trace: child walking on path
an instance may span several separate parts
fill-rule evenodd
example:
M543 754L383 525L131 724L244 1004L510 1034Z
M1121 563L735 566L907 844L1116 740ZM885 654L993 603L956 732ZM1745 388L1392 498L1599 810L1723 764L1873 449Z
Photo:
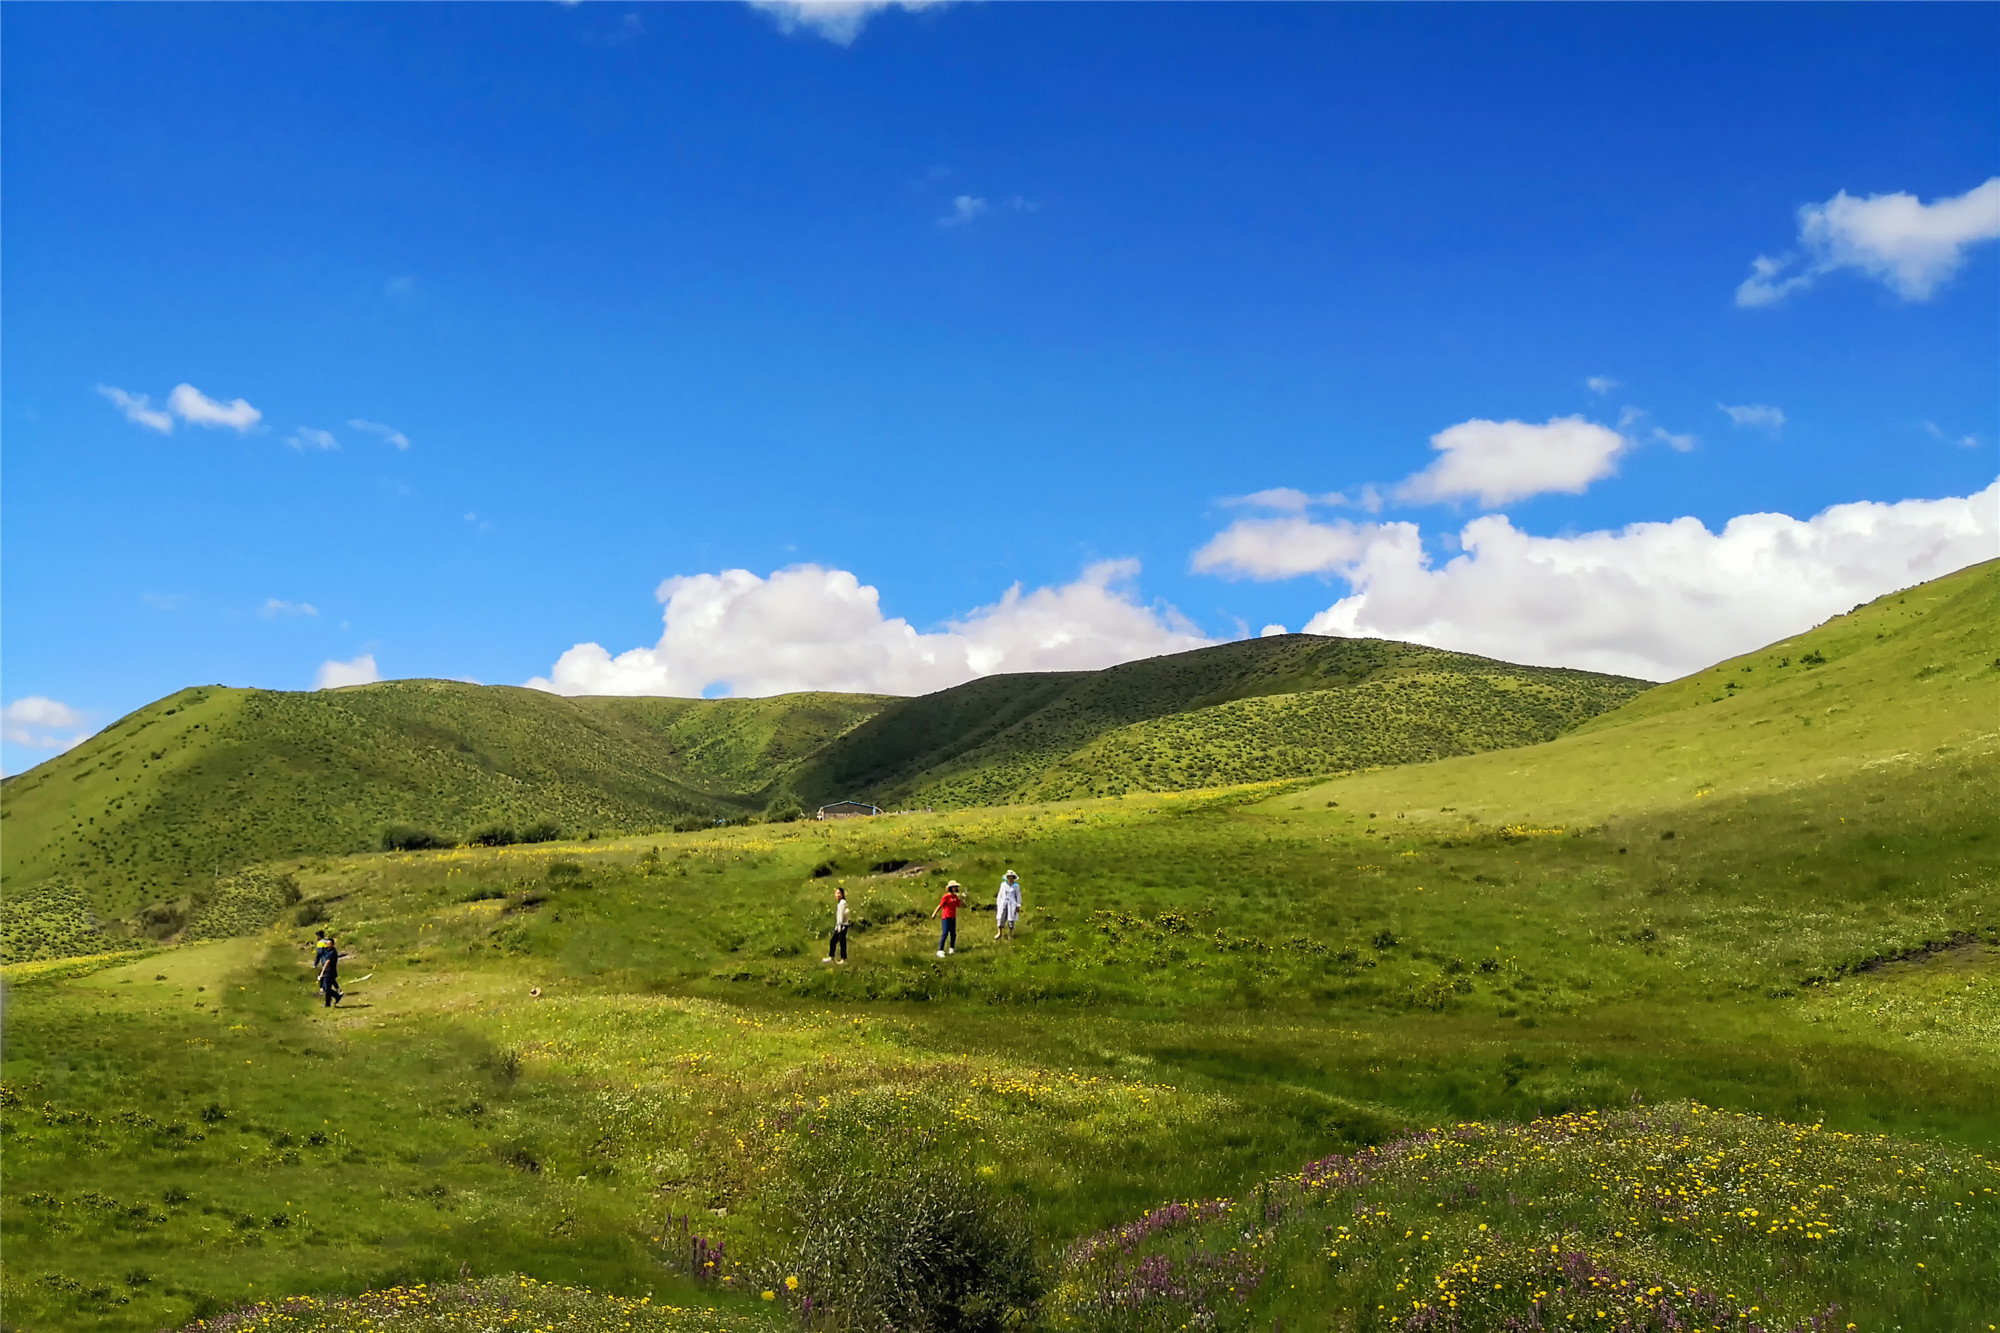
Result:
M948 882L932 917L941 919L941 932L937 954L940 958L955 952L957 913L962 900L959 894L960 884L954 880Z
M1022 890L1016 871L1008 868L999 886L996 898L996 926L995 939L1000 940L1004 934L1009 939L1014 938L1022 902Z
M847 960L847 939L850 916L844 888L836 888L835 923L829 939L829 951L825 963L836 963L835 954L837 948L839 954L838 963L844 965Z

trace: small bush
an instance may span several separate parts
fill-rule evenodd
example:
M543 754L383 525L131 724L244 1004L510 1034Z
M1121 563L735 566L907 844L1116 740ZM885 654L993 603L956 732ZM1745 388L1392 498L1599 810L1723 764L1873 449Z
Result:
M806 1181L790 1201L797 1252L783 1267L845 1327L889 1327L933 1333L997 1333L1029 1323L1042 1291L1029 1228L1018 1210L1001 1200L947 1148L916 1128L887 1139L862 1132L850 1124L821 1124L797 1143L797 1180Z
M487 885L473 887L461 898L461 902L476 902L502 899L506 898L506 891L496 886Z
M474 846L493 847L509 846L520 840L513 826L502 824L494 824L477 829L468 840Z
M383 851L414 851L447 848L453 845L452 841L441 836L430 830L416 826L399 824L390 826L384 830L381 840Z
M556 841L562 837L562 829L555 821L545 818L537 820L520 830L520 842L535 844Z
M1379 950L1386 950L1394 947L1399 943L1398 938L1393 932L1387 929L1377 931L1372 940L1373 947Z
M330 919L330 914L323 902L316 900L301 904L294 914L294 924L301 927L308 927L324 923Z
M552 885L575 884L588 880L588 873L584 866L577 862L566 860L556 860L549 864L546 871L546 878Z

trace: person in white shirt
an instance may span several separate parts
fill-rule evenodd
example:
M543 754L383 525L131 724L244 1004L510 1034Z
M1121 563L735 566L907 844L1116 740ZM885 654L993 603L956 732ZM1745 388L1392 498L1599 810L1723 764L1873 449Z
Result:
M1014 938L1022 902L1022 889L1016 872L1010 868L1005 873L999 886L996 898L996 941L1004 935L1010 939Z
M829 952L823 962L844 965L847 960L847 938L850 919L849 908L844 888L836 888L835 923L829 939ZM836 961L835 954L837 949L839 956Z

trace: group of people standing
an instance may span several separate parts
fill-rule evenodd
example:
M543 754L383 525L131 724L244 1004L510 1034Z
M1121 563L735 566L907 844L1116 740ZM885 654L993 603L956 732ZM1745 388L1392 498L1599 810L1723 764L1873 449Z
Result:
M1017 872L1010 868L1002 876L995 898L996 940L1015 938L1022 905L1022 888ZM943 958L956 952L958 914L966 902L959 881L949 880L930 918L940 920L941 928L936 957ZM824 962L845 965L848 956L847 939L850 922L850 911L844 888L836 888L835 924L829 939L829 952Z

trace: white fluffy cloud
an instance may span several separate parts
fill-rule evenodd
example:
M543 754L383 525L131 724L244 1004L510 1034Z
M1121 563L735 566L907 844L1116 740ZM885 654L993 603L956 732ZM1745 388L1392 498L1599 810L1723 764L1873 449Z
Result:
M9 742L31 748L64 751L87 739L90 734L84 714L75 708L45 696L26 696L0 709L0 733Z
M406 434L390 426L365 419L356 418L347 422L350 428L372 434L377 436L400 451L407 451L412 445Z
M308 449L331 450L338 449L338 441L331 433L324 430L306 427L300 427L283 441L287 446L302 451Z
M1788 420L1781 408L1766 404L1727 405L1718 403L1717 408L1728 416L1733 424L1739 426L1757 426L1777 430L1782 428Z
M874 15L889 8L920 9L942 0L749 0L752 6L770 15L782 31L789 33L804 29L842 46L850 45Z
M98 385L96 391L116 405L128 421L164 434L171 434L174 428L173 418L166 410L152 408L148 394L134 394L109 385Z
M181 383L172 390L168 398L168 409L188 423L208 427L227 427L242 433L247 432L262 419L262 413L241 397L227 403L209 398L189 383Z
M1631 447L1631 441L1617 431L1577 416L1553 418L1541 425L1515 420L1499 422L1474 418L1433 435L1431 445L1441 455L1428 468L1406 480L1397 491L1400 499L1427 502L1473 497L1483 506L1492 507L1546 492L1582 493L1592 482L1615 473L1617 458Z
M328 689L379 682L381 677L373 654L363 654L349 661L327 660L320 665L315 676L314 689Z
M1834 270L1852 268L1879 280L1907 301L1925 301L1958 270L1970 245L2000 238L2000 177L1995 177L1961 195L1924 204L1916 196L1902 192L1858 198L1841 191L1824 203L1806 205L1799 210L1799 250L1778 257L1760 256L1753 261L1751 274L1736 291L1738 306L1768 306Z
M1194 571L1231 577L1276 580L1340 570L1359 558L1379 530L1378 525L1340 520L1323 523L1300 516L1238 520L1201 547L1191 559Z
M597 643L578 644L562 654L547 677L530 680L530 686L565 694L766 696L809 689L918 695L998 672L1099 668L1128 660L1205 646L1209 641L1177 611L1140 604L1124 587L1140 570L1135 560L1094 563L1074 583L1025 592L1016 584L1002 598L935 632L921 633L903 619L884 616L877 591L845 571L801 564L763 577L742 569L666 579L656 592L664 606L664 632L656 645L612 655Z
M1403 639L1520 662L1591 669L1656 679L1675 677L1805 628L1867 599L2000 555L2000 481L1967 498L1835 505L1804 521L1773 512L1738 516L1715 533L1693 518L1550 539L1521 532L1504 516L1481 516L1457 534L1462 554L1434 566L1414 523L1389 523L1373 529L1359 553L1325 569L1348 579L1353 592L1309 621L1305 632Z

